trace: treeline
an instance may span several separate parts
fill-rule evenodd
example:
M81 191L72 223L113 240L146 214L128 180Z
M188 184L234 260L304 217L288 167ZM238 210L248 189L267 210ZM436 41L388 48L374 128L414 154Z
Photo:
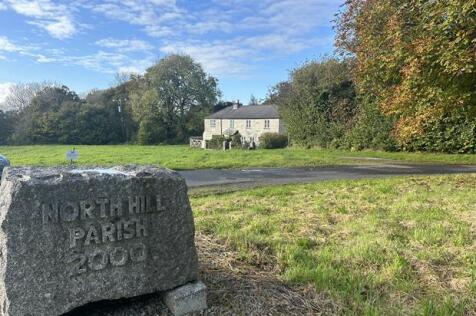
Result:
M390 150L432 151L458 153L475 153L476 147L476 0L461 0L421 1L399 0L348 0L342 12L338 15L336 44L340 53L339 57L316 62L309 62L291 72L289 81L278 84L269 92L268 101L279 103L293 143L306 146L338 147L359 149L370 148Z
M203 118L212 111L221 92L217 89L217 80L205 73L200 65L187 56L171 55L162 59L155 65L149 68L144 75L119 79L118 85L110 89L93 91L82 99L67 87L56 84L26 84L17 86L7 100L7 104L10 110L6 112L0 111L0 144L111 144L124 143L159 144L174 144L187 142L189 136L203 134Z
M291 72L288 80L271 87L264 104L277 104L287 127L292 145L355 149L359 150L367 148L389 150L431 151L457 153L475 153L476 147L476 0L347 0L336 20L336 45L338 52L335 57L305 63ZM36 85L18 86L8 101L13 110L6 113L0 111L0 144L29 144L50 143L85 144L107 144L137 142L143 144L173 144L186 142L189 136L201 135L203 131L203 118L211 112L227 106L227 102L217 102L220 96L216 78L205 74L201 66L188 56L172 55L162 59L140 76L132 76L111 89L92 92L83 99L65 87L54 85ZM256 98L252 97L249 104L258 104Z
M362 150L367 148L387 150L397 150L399 147L393 135L394 118L384 115L370 100L359 94L351 70L352 61L348 59L329 58L324 60L308 62L292 71L291 72L289 81L279 83L271 89L265 102L278 104L281 115L285 121L292 145L308 147L339 148Z

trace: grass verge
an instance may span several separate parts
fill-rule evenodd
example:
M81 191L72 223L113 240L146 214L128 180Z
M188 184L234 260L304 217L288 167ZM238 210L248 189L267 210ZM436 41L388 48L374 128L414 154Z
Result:
M301 149L297 148L253 151L239 150L228 151L192 149L185 145L167 146L109 145L102 146L75 146L80 151L79 165L149 164L160 165L173 169L181 170L188 169L266 167L315 167L329 165L356 164L365 163L378 163L380 158L404 162L421 163L460 164L476 164L476 155L463 155L416 153L368 151L356 152L341 150L319 149ZM37 146L0 146L0 153L8 157L14 165L29 165L50 166L66 164L65 153L74 146L55 145L39 145Z
M196 196L191 199L199 233L219 238L230 249L236 252L237 259L261 271L268 271L287 284L295 286L313 286L321 296L332 298L337 314L396 315L476 315L476 271L476 175L450 175L452 176L407 177L384 179L322 182L314 184L275 186L218 195Z

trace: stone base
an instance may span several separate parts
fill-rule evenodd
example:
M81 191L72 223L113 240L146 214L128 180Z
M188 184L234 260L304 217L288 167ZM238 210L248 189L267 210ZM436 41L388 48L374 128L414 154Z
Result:
M173 314L175 316L180 316L195 312L197 312L207 309L207 303L206 301L207 297L207 289L204 283L200 281L189 283L166 292L162 293L162 298L164 302Z

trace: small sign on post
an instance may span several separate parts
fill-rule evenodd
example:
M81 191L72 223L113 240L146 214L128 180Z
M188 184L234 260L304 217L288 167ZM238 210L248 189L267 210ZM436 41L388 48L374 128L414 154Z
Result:
M67 151L66 156L67 162L68 160L71 164L75 162L79 159L79 151L77 151L74 147L73 150Z

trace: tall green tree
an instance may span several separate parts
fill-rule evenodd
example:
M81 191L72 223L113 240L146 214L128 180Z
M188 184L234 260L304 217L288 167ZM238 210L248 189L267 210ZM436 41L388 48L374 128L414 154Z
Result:
M57 143L63 131L59 128L61 121L59 113L61 108L68 102L69 106L76 107L80 105L81 101L77 94L70 90L65 86L60 87L47 87L37 93L28 106L22 111L18 125L12 137L12 142L20 144L32 144Z
M288 132L293 143L306 146L311 146L315 145L325 147L332 145L336 145L350 127L356 110L354 85L351 80L347 62L331 58L317 62L309 62L291 72L290 87L286 90L286 96L280 100L279 108L287 125Z
M86 97L86 101L90 104L108 111L110 119L119 122L119 133L118 141L123 143L135 141L137 133L138 125L133 118L133 115L131 101L129 96L136 88L137 81L135 76L132 76L122 80L115 86L105 90L99 90L91 91Z
M139 129L139 141L147 143L176 143L185 142L189 136L202 134L203 128L203 117L210 113L220 94L217 85L217 79L205 73L201 65L188 56L178 55L171 55L161 59L158 63L147 70L145 75L136 79L136 89L130 94L130 98L134 115L140 125ZM142 138L140 135L148 135Z
M18 114L17 113L13 111L9 111L5 112L0 110L0 145L5 145L9 143L10 139L10 138L14 132L17 122L18 118Z
M276 105L283 104L289 95L291 91L291 83L287 81L282 81L269 88L263 104L274 104Z
M87 104L84 100L80 99L76 93L70 90L65 86L60 87L47 87L37 93L28 106L16 114L18 118L18 122L15 126L13 135L10 139L13 144L47 144L51 143L68 144L108 144L121 142L121 122L118 118L116 112L105 106Z

